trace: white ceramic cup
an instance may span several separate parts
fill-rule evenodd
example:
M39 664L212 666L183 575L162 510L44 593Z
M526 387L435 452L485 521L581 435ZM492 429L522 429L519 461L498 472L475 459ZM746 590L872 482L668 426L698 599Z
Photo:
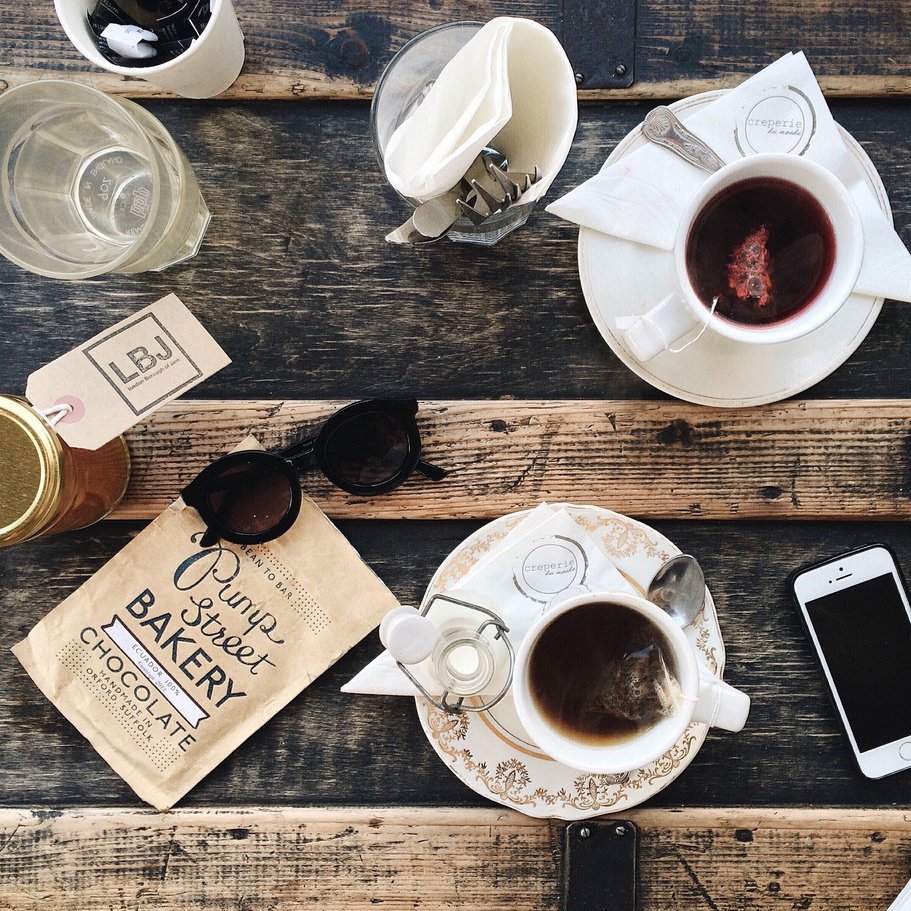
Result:
M244 49L243 38L231 0L212 0L210 19L199 38L180 56L161 64L143 67L123 67L109 62L100 52L96 38L88 22L88 14L96 0L54 0L59 21L73 45L92 63L108 71L135 78L141 78L184 97L193 98L206 98L215 96L226 90L237 79L244 62Z
M638 361L645 362L671 347L694 329L701 328L740 342L760 344L774 344L800 337L820 327L838 311L852 293L863 261L864 240L862 224L856 206L847 189L831 172L814 162L793 154L763 153L744 158L725 166L710 176L689 202L680 221L673 251L677 287L647 313L635 319L623 331L624 342ZM767 324L748 325L734 322L714 312L701 301L693 288L686 266L687 243L694 222L709 202L732 184L757 177L779 178L797 185L815 197L829 217L835 236L834 262L828 280L812 301L788 319Z
M536 744L554 759L572 768L592 773L617 774L642 768L671 749L692 721L732 731L740 731L745 724L750 708L750 697L711 674L697 659L695 650L682 629L662 610L640 596L621 592L584 592L567 597L557 597L532 626L517 652L513 690L514 703L520 720ZM530 690L529 677L529 660L542 633L558 618L571 611L592 604L601 604L606 611L617 605L636 611L656 626L670 647L681 694L679 709L676 714L662 719L630 740L606 745L593 745L570 737L557 728L544 716Z

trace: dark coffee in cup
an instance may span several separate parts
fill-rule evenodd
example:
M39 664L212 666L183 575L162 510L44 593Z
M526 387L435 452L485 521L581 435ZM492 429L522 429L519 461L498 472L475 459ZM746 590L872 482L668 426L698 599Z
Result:
M530 653L528 665L528 684L531 698L546 722L563 736L587 745L600 746L619 744L633 739L677 711L680 703L680 688L673 650L661 630L649 619L630 607L613 602L597 602L582 605L559 615L541 632Z
M835 230L823 206L811 193L796 183L778 177L763 176L744 179L723 188L706 203L693 222L686 242L686 268L693 289L704 305L735 325L762 326L785 322L812 305L832 273L836 252Z

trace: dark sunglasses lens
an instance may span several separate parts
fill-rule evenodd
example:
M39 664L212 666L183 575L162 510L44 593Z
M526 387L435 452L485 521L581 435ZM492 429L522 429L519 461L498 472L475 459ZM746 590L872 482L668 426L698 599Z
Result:
M328 438L325 449L325 454L330 470L347 483L366 488L383 484L399 475L410 450L409 436L401 421L396 416L381 412L374 412L353 417L339 426Z
M278 465L265 460L252 459L231 465L210 481L207 503L220 522L227 528L244 535L259 534L276 526L287 513L292 503L292 492L289 480Z

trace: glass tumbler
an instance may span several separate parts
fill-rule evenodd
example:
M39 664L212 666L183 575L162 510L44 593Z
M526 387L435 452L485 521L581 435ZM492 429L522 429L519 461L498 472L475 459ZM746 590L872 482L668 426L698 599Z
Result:
M82 85L55 80L26 83L0 95L0 254L33 273L61 279L81 279L110 272L158 271L197 254L210 217L191 166L161 123L138 105Z
M483 27L483 22L460 21L434 27L418 35L402 47L386 67L376 87L370 113L371 135L381 171L385 176L384 151L393 133L421 104L445 66ZM512 231L526 223L534 207L534 202L512 206L491 216L478 226L462 216L446 236L452 241L493 245ZM419 200L406 199L415 208Z

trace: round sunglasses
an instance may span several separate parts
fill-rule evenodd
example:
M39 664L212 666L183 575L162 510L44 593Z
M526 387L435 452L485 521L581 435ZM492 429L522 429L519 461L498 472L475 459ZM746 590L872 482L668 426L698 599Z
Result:
M208 527L200 544L210 546L220 539L241 544L265 543L280 536L292 526L300 511L302 499L298 475L316 465L332 484L351 494L372 496L390 491L401 485L416 470L434 482L447 476L447 471L421 460L421 442L416 420L417 400L367 400L344 407L327 420L316 437L304 440L278 453L247 451L232 453L210 464L181 492L185 504L195 509Z

